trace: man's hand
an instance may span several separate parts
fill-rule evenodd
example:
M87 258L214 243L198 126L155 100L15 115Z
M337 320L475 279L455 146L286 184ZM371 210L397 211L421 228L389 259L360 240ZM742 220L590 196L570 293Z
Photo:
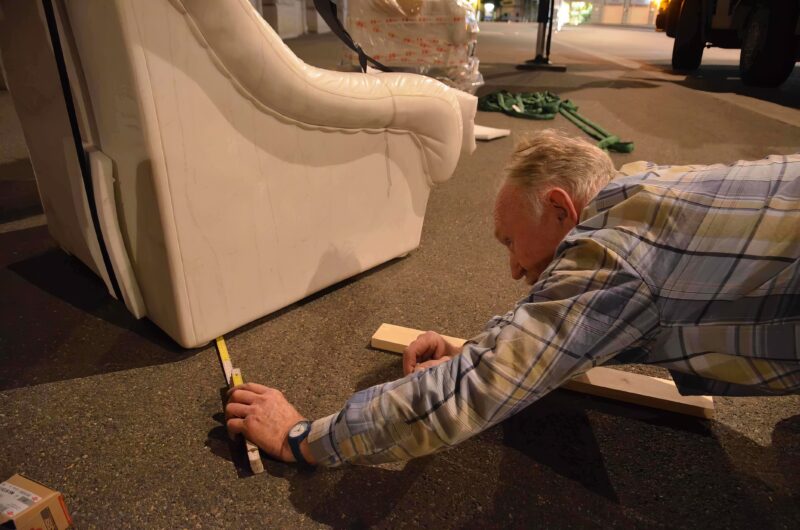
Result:
M294 462L295 460L288 443L288 433L293 426L304 418L285 398L281 391L254 383L245 383L228 391L228 402L225 408L225 413L228 431L231 435L242 434L274 458L287 462ZM308 463L312 463L304 441L300 446Z
M447 361L460 352L459 348L449 343L440 334L429 331L416 338L404 351L403 356L403 370L405 375L432 367Z

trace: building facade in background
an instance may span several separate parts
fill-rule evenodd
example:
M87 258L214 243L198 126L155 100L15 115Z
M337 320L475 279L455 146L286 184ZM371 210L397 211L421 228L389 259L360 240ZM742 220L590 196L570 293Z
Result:
M563 24L577 25L587 23L617 25L654 26L660 0L555 0L554 16L560 20L559 27ZM292 38L307 33L322 33L331 31L315 10L313 0L249 0L283 39ZM480 21L536 22L539 0L473 0Z
M656 14L658 10L659 0L594 0L591 22L602 24L615 24L649 26L654 26Z

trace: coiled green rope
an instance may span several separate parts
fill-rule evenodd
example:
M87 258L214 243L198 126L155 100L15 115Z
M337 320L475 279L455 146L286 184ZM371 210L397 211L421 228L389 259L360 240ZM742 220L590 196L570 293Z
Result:
M621 141L619 137L608 132L595 123L580 115L577 106L569 100L561 100L559 96L550 92L531 92L513 93L503 90L480 97L478 103L478 109L483 111L502 112L511 116L529 119L546 120L554 119L557 114L561 114L587 134L598 141L598 147L607 150L623 153L631 153L634 149L634 143Z

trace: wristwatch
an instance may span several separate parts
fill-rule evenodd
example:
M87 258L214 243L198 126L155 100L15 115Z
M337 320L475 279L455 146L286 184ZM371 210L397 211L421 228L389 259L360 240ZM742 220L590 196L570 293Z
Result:
M298 464L305 466L312 467L310 463L305 459L300 448L301 442L309 435L311 427L311 422L307 420L301 420L291 428L288 434L288 442L293 455L295 458Z

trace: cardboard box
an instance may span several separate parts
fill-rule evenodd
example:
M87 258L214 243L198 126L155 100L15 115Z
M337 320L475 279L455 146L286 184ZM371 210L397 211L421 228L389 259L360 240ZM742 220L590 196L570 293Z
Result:
M18 474L16 474L4 482L0 483L0 524L4 528L9 528L21 530L64 530L72 527L72 521L69 515L62 495L58 492Z

